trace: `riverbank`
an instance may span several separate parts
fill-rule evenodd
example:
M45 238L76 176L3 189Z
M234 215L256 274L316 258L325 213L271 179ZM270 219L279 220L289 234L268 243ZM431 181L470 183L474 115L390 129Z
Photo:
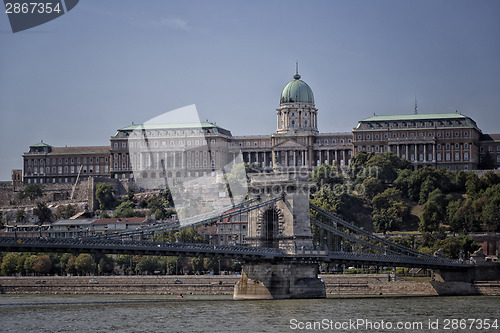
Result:
M241 276L235 275L213 275L191 276L184 275L180 276L69 276L59 277L55 276L39 277L0 277L0 293L11 294L152 294L177 295L181 294L210 295L232 295L234 286ZM387 275L320 275L325 283L327 296L360 296L397 295L420 296L453 295L500 295L500 281L486 281L473 283L457 282L409 281L393 280L389 281Z

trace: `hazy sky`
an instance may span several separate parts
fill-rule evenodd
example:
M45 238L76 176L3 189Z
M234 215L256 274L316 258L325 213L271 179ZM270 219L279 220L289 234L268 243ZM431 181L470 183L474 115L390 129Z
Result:
M42 141L55 146L107 145L118 128L144 121L165 112L195 103L200 116L232 131L233 135L269 134L275 131L276 113L282 88L292 79L297 61L302 78L314 90L320 132L351 131L360 119L376 114L407 114L412 112L416 95L420 113L460 112L472 117L485 133L500 133L500 1L421 0L335 1L170 1L84 0L62 17L35 28L12 34L6 13L0 13L0 180L9 180L11 169L22 168L22 154L32 144Z

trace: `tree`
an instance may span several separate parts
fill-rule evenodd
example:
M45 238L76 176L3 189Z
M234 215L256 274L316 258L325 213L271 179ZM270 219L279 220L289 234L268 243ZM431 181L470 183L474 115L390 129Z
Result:
M113 186L108 184L102 183L98 183L96 187L95 194L96 199L99 204L99 208L102 210L109 209L113 208L115 201L115 199L113 195Z
M141 256L140 259L135 268L136 273L147 273L145 274L152 273L160 268L157 259L157 257L153 256L149 256L145 255L147 256Z
M365 196L368 200L372 200L374 196L384 191L385 187L381 180L377 178L369 177L370 178L366 178L363 182L363 184L365 191Z
M33 269L36 273L41 274L47 274L51 271L52 267L52 262L49 256L50 255L41 255L36 262L33 267Z
M134 212L135 204L133 201L126 200L121 203L121 204L117 206L114 213L114 217L120 218L124 218L133 217L135 216L135 210Z
M26 274L31 274L35 272L34 267L37 262L39 258L39 256L35 255L30 255L24 260L23 267L23 268Z
M3 260L1 266L2 274L5 275L12 275L17 272L16 271L17 263L18 259L18 255L14 253L6 253L8 254L3 257Z
M77 273L76 264L76 257L72 255L68 260L65 269L67 274L71 274L69 275L75 274Z
M81 274L87 275L93 272L95 263L91 255L89 254L81 254L76 258L75 263L75 269Z
M26 212L22 209L16 211L15 217L16 223L21 223L25 221L26 217Z
M434 244L433 249L435 251L442 249L446 257L453 259L459 259L462 252L464 256L471 253L472 253L480 247L477 243L475 243L472 237L463 235L458 237L449 237L438 241Z
M18 199L22 200L26 198L29 198L31 202L35 201L37 198L41 198L43 195L43 185L39 184L31 184L29 185L28 185L22 190L17 195Z
M105 255L99 260L98 269L98 273L101 274L109 274L113 273L114 267L114 259L109 256Z
M56 210L56 212L54 215L55 220L62 219L68 219L73 216L77 213L77 207L74 205L69 204L67 205L59 205Z
M38 201L37 206L33 211L33 214L37 216L38 216L40 224L41 223L46 222L50 222L53 220L53 216L52 211L48 208L46 204Z
M342 184L344 181L344 176L340 173L338 171L336 167L326 164L322 164L322 165L315 167L312 172L310 180L316 183L316 188L318 189L324 186L328 186L332 189L335 184Z
M191 260L191 265L195 273L202 273L204 269L204 262L203 258L199 257L193 257Z
M400 190L393 188L388 188L383 192L378 194L373 197L372 201L374 224L375 231L385 233L388 231L396 229L401 222L409 216L409 209L407 204L402 199L402 194Z
M444 221L445 216L442 210L436 202L429 200L424 205L420 217L419 227L419 231L424 232L434 232L439 230L440 223Z

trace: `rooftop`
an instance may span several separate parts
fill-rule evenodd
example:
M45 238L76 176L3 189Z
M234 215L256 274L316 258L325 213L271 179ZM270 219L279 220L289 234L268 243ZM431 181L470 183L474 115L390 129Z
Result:
M422 120L445 119L465 119L470 118L459 113L438 113L434 114L415 114L393 115L375 115L366 119L360 120L360 122L375 121L391 121L408 120L406 121L415 120Z
M201 123L194 122L189 123L180 123L158 124L133 124L120 129L117 131L127 131L147 129L174 129L195 128L214 128L225 129L212 123L208 122L199 122Z
M143 223L146 219L145 217L139 217L135 218L102 218L94 222L93 224L139 224Z

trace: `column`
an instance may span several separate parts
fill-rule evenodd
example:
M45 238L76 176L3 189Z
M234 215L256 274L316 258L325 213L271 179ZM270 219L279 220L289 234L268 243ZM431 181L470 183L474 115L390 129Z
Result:
M427 162L427 144L424 144L424 157L423 161L426 162Z
M402 157L400 155L400 145L398 145L400 144L396 145L397 155L398 157Z
M408 144L404 145L406 146L406 159L409 160L410 160L409 157L409 145Z
M287 168L288 166L288 154L289 154L288 150L285 150L285 164Z
M330 165L330 150L327 150L327 164Z
M435 162L436 160L436 150L435 152L436 145L434 142L432 145L432 162Z
M301 166L305 166L306 165L305 162L306 158L305 160L306 152L306 150L303 150L302 153L302 159Z

